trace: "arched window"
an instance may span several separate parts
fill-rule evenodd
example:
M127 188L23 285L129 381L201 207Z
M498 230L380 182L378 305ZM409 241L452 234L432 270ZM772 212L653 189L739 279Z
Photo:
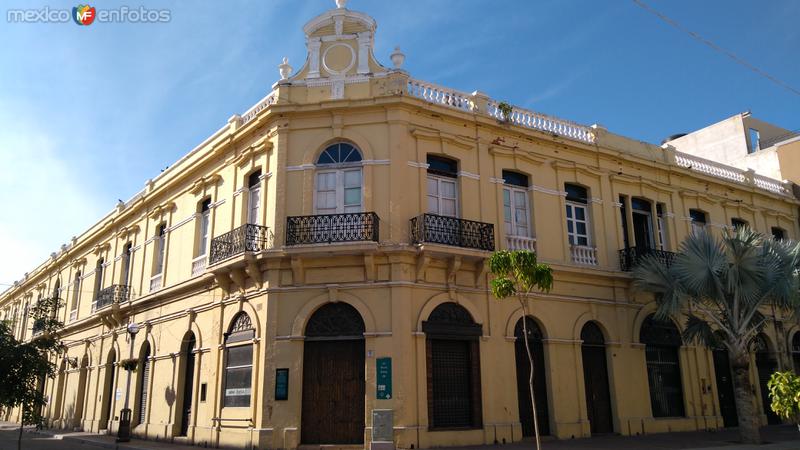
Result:
M54 299L59 299L61 295L61 284L60 279L56 279L53 290L52 297Z
M226 354L225 369L225 385L223 406L228 407L246 407L250 405L252 381L253 351L253 341L255 333L249 314L240 311L234 318L228 331L225 335Z
M529 185L529 179L527 175L522 174L515 172L503 170L502 175L504 183L503 189L504 219L506 236L513 237L531 237L530 220L529 195L528 189ZM510 248L515 249L513 245L509 245ZM509 244L516 241L509 240Z
M103 285L104 267L104 258L99 258L96 265L94 276L95 277L94 296L95 302L101 290Z
M482 331L481 325L474 322L468 311L456 303L448 302L436 307L422 326L426 336L429 426L433 429L452 428L480 428L482 423L479 341Z
M651 315L645 319L640 331L640 342L645 344L647 371L653 417L681 417L685 415L679 358L679 349L682 343L679 331L671 321L658 321Z
M322 152L316 162L316 177L315 210L316 214L350 213L362 211L362 170L361 166L362 156L358 149L352 145L344 142L340 142L329 146Z
M141 424L146 423L146 408L148 396L150 373L150 345L148 341L145 341L140 352L139 371L139 378L138 397L136 405L137 409L137 416L138 420L137 424Z
M261 189L261 183L262 171L259 169L249 175L247 184L248 190L247 203L248 201L247 218L247 223L257 225L261 223L259 211L260 211L261 195L260 193Z
M79 305L79 301L81 290L81 271L77 271L74 277L73 284L72 300L71 304L70 313L70 321L76 320Z
M164 263L166 247L166 224L162 223L156 228L154 260L153 271L153 275L157 275L162 273Z

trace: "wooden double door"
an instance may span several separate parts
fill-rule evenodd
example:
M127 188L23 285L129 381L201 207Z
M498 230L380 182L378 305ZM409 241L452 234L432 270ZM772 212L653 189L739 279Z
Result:
M323 304L310 318L306 326L303 362L303 382L301 424L301 443L314 445L327 444L347 445L352 444L363 444L365 425L365 358L364 323L358 311L344 302Z
M309 341L305 343L304 355L301 440L303 444L364 444L365 389L365 378L364 374L365 362L365 348L363 339L351 339L349 340L327 340Z

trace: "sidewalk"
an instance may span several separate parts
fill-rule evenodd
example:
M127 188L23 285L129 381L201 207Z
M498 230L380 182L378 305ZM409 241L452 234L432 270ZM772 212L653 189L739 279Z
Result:
M712 432L702 431L658 434L629 437L614 435L601 436L585 439L563 440L545 439L542 444L543 450L733 450L800 450L800 433L795 426L789 425L763 427L761 431L765 444L758 446L737 444L738 432L735 428ZM128 443L117 444L114 436L82 432L70 432L58 430L44 430L36 431L31 427L25 427L26 440L31 436L46 436L53 440L63 442L57 447L69 449L86 446L101 448L136 450L196 450L200 447L145 440L133 439ZM458 447L448 447L447 450L530 450L535 446L531 440L511 444ZM18 429L18 425L6 422L0 422L0 432L8 433Z
M203 447L136 439L132 439L126 443L116 443L116 436L84 432L71 432L64 430L55 430L45 429L36 431L34 427L30 427L26 426L24 432L30 434L49 437L53 439L63 441L62 448L70 449L78 445L84 445L98 448L136 450L197 450ZM0 431L10 431L19 429L19 425L7 422L0 422Z

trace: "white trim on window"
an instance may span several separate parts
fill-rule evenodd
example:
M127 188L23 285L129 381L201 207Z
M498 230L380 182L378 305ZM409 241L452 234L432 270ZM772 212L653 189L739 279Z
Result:
M568 238L571 245L590 246L592 242L590 230L589 211L587 205L582 203L566 201L567 229ZM579 230L583 227L583 233Z
M361 166L354 167L316 170L315 175L314 208L314 214L330 214L359 212L363 211L363 171Z
M459 217L458 184L458 179L454 178L435 175L429 173L426 180L427 184L427 211L433 214L452 217Z
M529 197L527 188L518 187L513 185L505 185L503 188L503 208L505 232L507 236L532 237L530 224L531 218Z

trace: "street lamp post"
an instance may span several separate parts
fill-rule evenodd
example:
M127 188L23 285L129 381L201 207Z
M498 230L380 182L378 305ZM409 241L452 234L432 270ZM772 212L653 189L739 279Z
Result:
M128 376L127 374L126 392L124 406L120 414L120 421L118 431L117 442L126 442L130 441L131 421L131 411L129 407L129 398L132 374L131 376L132 367L127 367ZM139 330L139 325L135 323L130 323L127 327L127 331L130 336L130 356L129 360L133 360L134 343L135 337Z

